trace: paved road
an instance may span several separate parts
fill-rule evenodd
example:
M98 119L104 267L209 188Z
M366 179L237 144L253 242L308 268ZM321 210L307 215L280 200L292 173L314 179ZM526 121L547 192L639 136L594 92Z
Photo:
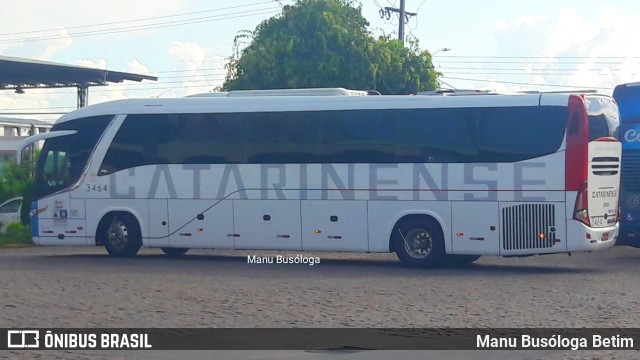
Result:
M429 270L404 269L392 254L306 254L320 257L320 265L247 264L247 255L273 255L277 253L198 250L180 259L165 258L158 249L145 249L134 259L116 259L108 257L103 248L75 248L31 247L19 249L0 249L0 327L356 327L640 327L640 250L620 246L606 252L514 258L485 257L470 267ZM249 358L253 359L298 358L308 359L329 358L360 359L389 357L389 353L364 351L335 353L295 352L96 352L9 352L8 358L52 358L121 359ZM484 352L404 352L401 358L478 358L531 359L640 358L640 353L632 351L604 352Z

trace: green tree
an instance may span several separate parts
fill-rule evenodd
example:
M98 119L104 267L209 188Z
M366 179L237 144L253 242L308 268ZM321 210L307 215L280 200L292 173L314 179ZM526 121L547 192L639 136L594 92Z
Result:
M372 60L374 79L376 86L376 90L384 94L406 94L435 89L439 87L437 77L441 75L433 66L431 54L427 51L420 51L418 41L414 39L409 41L406 47L397 39L393 39L387 36L383 36L376 40Z
M29 216L30 204L33 198L34 182L33 176L34 170L34 161L29 159L19 164L12 160L5 162L0 181L0 203L17 196L23 196L23 201L21 210L21 221L27 225L29 221ZM36 152L36 159L39 152Z
M362 16L361 7L352 0L298 0L295 5L284 6L282 14L264 21L252 32L245 31L238 34L234 41L234 47L247 40L251 41L248 46L233 56L227 66L228 73L221 90L327 87L342 87L354 89L374 89L386 94L404 94L437 88L438 73L434 70L429 52L419 50L417 41L410 42L408 47L404 47L401 42L385 36L375 39L368 30L369 22Z
M0 179L0 203L10 198L18 196L22 196L25 186L30 179L31 181L31 175L32 171L30 163L23 163L19 165L14 161L9 160L5 164L2 176Z

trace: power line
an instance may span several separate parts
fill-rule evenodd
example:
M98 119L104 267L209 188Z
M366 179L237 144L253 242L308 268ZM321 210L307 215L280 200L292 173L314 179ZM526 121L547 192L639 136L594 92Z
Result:
M202 77L219 76L223 76L223 77L227 75L227 73L208 73L204 74L196 74L184 75L168 76L164 76L158 81L154 83L161 83L163 80L168 79L190 78ZM151 83L126 83L129 84L133 85L140 84L153 84Z
M619 68L610 68L604 67L598 68L594 67L588 68L560 68L556 69L550 68L536 68L514 67L476 67L454 66L441 66L436 70L440 71L459 70L475 70L483 72L487 70L498 71L533 71L550 72L553 76L555 72L581 72L585 71L594 72L605 71L618 72L627 71L627 69ZM196 74L170 76L164 76L160 79L187 77L226 75L226 72L222 73L218 72L212 73L205 73L208 71L217 71L222 70L219 68L198 68L200 69L178 70L172 70L156 71L152 74L177 73L196 73ZM201 74L197 73L204 72Z
M550 87L567 88L590 89L609 90L613 90L613 88L600 87L588 86L562 85L554 84L541 84L537 83L517 82L505 81L493 80L481 79L465 78L442 76L442 78L453 80L474 81L481 82L500 83L505 84L524 85L541 86Z
M541 84L537 83L521 82L494 80L471 78L454 77L446 76L441 76L438 80L442 83L452 88L456 88L442 79L452 80L471 81L493 83L519 85L537 86L542 87L567 88L586 89L611 90L614 88L606 87L584 86L549 84ZM119 91L123 92L134 91L143 91L170 90L175 89L175 86L161 86L145 88L121 89L97 88L101 91L97 93L98 95L102 92L110 92ZM16 111L26 111L46 109L74 109L74 107L55 107L37 108L5 109L3 110ZM6 115L14 114L17 115L46 115L65 114L61 112L52 112L30 113L23 112L25 113L0 113ZM180 86L180 89L187 88L208 88L213 89L216 83L209 83L211 84L193 85L186 85ZM58 95L75 95L75 93L63 93L57 92ZM41 94L44 92L35 92L31 89L29 93L36 93ZM182 83L180 82L171 82L165 84ZM37 89L41 90L45 89Z
M621 71L625 71L628 69L616 68L608 68L604 67L600 68L568 68L564 69L542 68L516 68L494 67L466 67L447 66L437 69L440 70L445 71L449 69L454 70L474 70L483 71L488 70L511 71L542 71L546 72L561 71L571 71L575 72L586 71L611 71L616 72Z
M482 58L513 59L576 59L627 59L629 58L640 59L640 56L631 56L633 57L625 56L485 56L463 55L442 55L439 57L446 58L477 58L484 59Z
M164 90L176 88L175 85L171 85L169 84L184 83L182 82L168 82L164 83L171 86L163 86L143 88L135 88L117 89L106 87L92 88L92 95L98 95L104 92L113 92L120 91L118 92L136 91L159 90ZM201 82L210 82L210 84L192 85L181 85L179 89L186 88L191 88L210 87L212 88L219 84L219 82L215 80L205 80ZM27 89L28 94L46 94L46 89L39 88L37 89ZM76 92L69 92L57 91L55 95L76 95ZM192 81L192 83L196 83L198 81ZM129 84L132 85L140 85L138 84Z
M536 67L532 68L524 67L500 67L452 66L446 65L444 66L439 66L437 70L447 72L451 70L475 70L482 72L489 70L494 71L531 71L548 72L552 75L560 75L553 72L582 72L586 71L591 72L607 71L614 72L621 72L629 70L617 67L613 68L604 67L573 68L552 68ZM206 72L202 74L197 74L170 76L164 76L160 79L187 77L226 75L226 72L222 73L218 72L210 73L205 73L208 71L218 71L223 70L220 68L207 67L205 68L178 70L168 70L154 71L153 74L176 73L191 73ZM520 63L519 63L513 65L529 65L531 64ZM556 65L565 65L563 64L553 64ZM616 65L620 65L620 63L615 63Z
M140 87L159 84L159 85L170 84L178 84L186 82L190 83L194 83L210 81L214 81L223 80L225 76L220 76L222 77L211 79L193 80L177 81L173 81L155 82L151 83L151 82L142 83L144 82L136 83L129 83L125 85L127 86ZM103 87L95 87L96 90L100 90L107 89L111 86L107 86ZM125 84L120 84L121 87Z
M503 68L498 67L490 68L464 67L441 67L436 70L446 74L471 75L505 75L528 76L570 76L575 75L580 72L588 72L598 76L609 76L613 73L622 73L627 71L627 69L611 68L613 69L601 68L577 69L553 69L531 68L533 69ZM210 73L202 73L168 76L163 76L158 83L167 83L162 80L169 79L185 79L198 78L223 77L227 75L226 73L216 72ZM200 71L214 71L220 69L209 69L189 70L189 72ZM153 83L132 83L126 85L150 85ZM468 71L458 71L460 70L470 70ZM634 71L632 75L637 74Z
M457 60L438 60L439 63L462 64L517 64L521 65L536 64L544 64L567 65L587 65L591 64L596 65L619 65L620 61L614 62L599 61L593 62L576 61L558 62L528 61L479 61Z
M418 17L417 16L415 17L416 23L414 27L412 27L409 25L410 30L416 30L419 25ZM423 0L415 12L417 14L419 14L421 8L424 4L426 1L427 0Z
M469 75L493 75L538 76L569 76L576 75L577 72L589 72L597 76L610 76L612 72L617 74L626 70L620 69L612 70L608 72L603 72L603 69L548 69L549 71L544 69L532 70L534 72L527 72L523 70L517 71L520 69L509 69L495 68L492 70L500 70L498 71L486 71L493 69L464 68L441 68L437 70L446 74ZM222 77L226 76L226 73L212 73L210 74L199 74L187 75L167 76L161 79L185 79L218 76ZM133 83L128 85L149 85L153 83ZM468 70L476 70L474 71L452 71L449 69ZM638 73L634 72L630 75L635 75ZM168 83L161 81L157 83ZM553 72L555 71L565 71L563 72Z
M566 72L568 73L556 73L534 72L530 73L526 72L496 72L476 71L472 72L458 71L447 71L446 74L471 75L499 75L522 76L569 76L578 75L574 72L575 73ZM603 73L595 73L591 75L600 76L611 76L611 74ZM635 75L638 73L632 73L629 75ZM446 71L440 71L444 73Z
M389 20L391 17L391 13L397 13L399 24L398 34L398 38L404 45L404 29L410 17L417 16L417 13L407 12L405 9L405 0L400 0L400 7L396 9L395 5L385 7L379 9L379 14L381 18Z
M132 91L139 91L158 90L162 90L175 89L175 86L165 86L163 87L138 88L130 89L106 89L101 91L106 92L112 92L119 91L123 92ZM212 82L210 84L192 85L183 85L179 87L180 89L187 88L209 88L213 89L216 86L220 84Z
M94 24L87 25L83 25L60 28L47 29L26 31L0 34L0 36L6 36L28 34L56 31L74 29L86 28L127 23L139 22L144 21L168 18L185 16L204 13L222 11L226 10L265 4L273 2L271 1L266 1L222 8L205 10L169 15L153 17L142 18L130 20L126 20Z
M146 91L151 90L163 90L175 88L175 84L182 84L187 83L196 85L181 85L180 88L208 87L212 88L220 83L224 78L223 74L218 74L220 78L214 78L195 80L182 80L157 83L136 83L126 84L126 88L100 87L93 88L93 95L108 92ZM449 76L445 74L438 79L464 80L472 81L526 85L557 87L592 88L592 86L578 86L547 84L539 84L535 83L494 80L454 77L456 76ZM457 73L451 72L455 74L482 75L504 75L504 73L467 73L463 72ZM37 94L44 94L45 89L31 89L28 93ZM73 95L74 93L59 92L56 94L67 95ZM534 74L519 74L522 75L536 75ZM610 90L611 88L601 88ZM154 85L163 85L161 86L152 86ZM63 109L68 107L59 107ZM185 76L187 78L193 76Z
M527 65L547 65L551 64L560 66L567 65L617 65L630 60L636 62L640 61L640 57L634 56L562 56L554 57L528 56L472 56L450 55L438 55L438 59L439 63L456 64L504 64Z
M224 20L247 17L251 16L271 14L280 9L279 7L267 8L243 11L225 14L191 19L144 25L140 25L124 27L113 29L108 29L88 31L75 33L71 33L66 35L56 35L35 37L20 39L8 39L0 40L1 43L27 42L53 40L65 38L69 36L78 37L91 36L145 30L186 25Z
M157 87L152 85L168 85L188 83L192 84L203 83L217 83L223 80L227 73L215 72L216 73L180 75L163 77L160 82L148 83L134 83L118 84L111 87L93 87L94 93L120 91L156 89L166 89L166 87ZM506 69L496 68L504 72L488 72L484 69L466 68L456 68L461 69L478 70L476 71L449 71L446 69L438 69L444 73L442 77L453 79L450 75L494 75L525 76L566 76L575 75L575 73L560 73L538 72L531 73L525 72L512 72L516 69ZM28 91L33 94L34 90L44 90L42 89L32 89ZM606 76L611 74L595 74L593 75ZM175 81L162 81L166 79L175 79ZM201 70L220 70L211 68L209 69L198 69ZM523 84L538 85L531 83L517 83ZM209 85L195 85L194 87L205 86ZM36 93L45 93L43 92L35 92ZM631 74L636 76L636 73Z

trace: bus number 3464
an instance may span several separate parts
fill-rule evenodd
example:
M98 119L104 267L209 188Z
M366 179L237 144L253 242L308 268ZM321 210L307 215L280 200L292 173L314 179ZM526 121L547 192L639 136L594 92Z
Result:
M94 185L88 184L86 184L86 192L100 192L105 191L106 193L107 189L108 189L106 184L104 185L100 185L92 184Z

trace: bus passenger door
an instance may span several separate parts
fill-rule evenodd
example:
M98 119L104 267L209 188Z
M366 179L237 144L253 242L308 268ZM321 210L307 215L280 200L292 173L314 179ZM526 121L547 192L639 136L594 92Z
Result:
M452 241L452 254L458 254L481 255L496 255L500 253L499 238L499 202L466 201L461 202L452 202L452 227L451 231Z

